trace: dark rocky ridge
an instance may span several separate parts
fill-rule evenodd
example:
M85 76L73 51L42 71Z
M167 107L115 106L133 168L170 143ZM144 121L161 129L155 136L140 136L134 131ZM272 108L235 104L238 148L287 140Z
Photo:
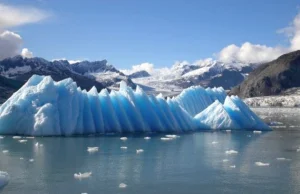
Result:
M296 87L300 87L300 50L285 54L281 56L277 59L267 63L263 64L249 74L248 78L239 85L233 88L230 93L231 94L237 95L243 98L259 96L277 95L281 93L290 88Z

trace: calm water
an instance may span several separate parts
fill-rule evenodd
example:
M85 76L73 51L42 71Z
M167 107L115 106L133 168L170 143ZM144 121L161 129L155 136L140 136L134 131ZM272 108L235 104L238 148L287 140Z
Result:
M230 133L222 132L206 132L190 134L180 134L180 138L172 141L163 141L159 139L163 135L153 136L151 140L145 140L141 137L128 137L128 141L122 141L117 137L87 137L65 138L42 138L28 139L28 143L22 144L10 136L0 140L0 170L8 172L11 178L10 182L1 192L11 194L22 193L26 194L43 193L106 193L128 193L132 194L169 193L264 193L300 193L300 152L296 151L300 144L300 114L299 109L254 109L267 121L278 121L277 125L282 125L271 132L256 134L249 132L234 132ZM92 171L92 176L86 179L78 180L73 177L74 173ZM87 152L87 147L98 146L100 151L92 154ZM224 152L231 149L238 151L237 155L228 155ZM271 164L264 167L254 165L258 161ZM277 161L278 157L292 159L289 161ZM136 154L136 149L144 149L144 153ZM120 183L128 184L126 188L119 188ZM42 143L44 147L35 147L36 142ZM127 146L128 150L121 150L120 146ZM9 153L2 153L2 150L9 150ZM35 162L28 162L32 157ZM214 140L218 144L211 144ZM222 162L227 158L229 162ZM233 164L237 168L230 168Z

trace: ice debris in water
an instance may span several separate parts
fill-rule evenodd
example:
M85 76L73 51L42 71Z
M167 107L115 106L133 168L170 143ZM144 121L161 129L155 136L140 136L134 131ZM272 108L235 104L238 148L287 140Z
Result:
M261 134L262 132L263 131L254 130L253 133L256 134Z
M30 136L25 137L28 139L34 139L36 137Z
M271 164L267 163L259 162L255 162L255 165L258 166L269 166Z
M4 136L0 136L0 139L4 139Z
M34 159L29 159L29 162L34 162Z
M137 149L136 152L138 154L144 152L144 150L142 149Z
M230 133L232 131L230 130L224 130L228 133Z
M22 140L24 139L20 140L17 140L21 143L26 143L28 141L26 140Z
M6 172L0 171L0 189L7 185L9 181L10 177L9 179L9 174Z
M167 138L173 138L171 139L179 138L181 136L173 135L166 135Z
M173 139L174 138L163 137L159 138L163 141L169 141Z
M125 82L121 82L119 91L113 90L109 92L104 88L99 94L94 86L89 92L80 89L74 81L70 78L56 82L49 76L43 76L33 75L27 82L4 103L0 107L0 134L20 135L31 136L46 136L59 135L68 136L76 134L117 133L128 132L163 132L173 133L206 130L223 130L227 129L242 130L271 130L241 99L236 96L227 96L223 88L209 88L205 89L199 86L194 86L184 90L177 97L165 99L160 96L147 95L138 85L135 91L127 86Z
M25 158L21 157L20 156L20 160L23 160Z
M80 173L75 173L74 176L74 178L78 179L82 179L91 177L92 173L93 172L88 172L82 173L78 172Z
M280 158L275 158L279 161L291 161L291 159L286 158L282 157L278 157Z
M128 148L126 146L122 146L122 147L119 148L122 149L124 150Z
M21 139L23 137L19 136L14 136L11 138L16 139Z
M228 166L231 168L236 168L236 165L230 165L232 166Z
M125 141L129 138L126 137L121 137L120 140Z
M90 154L91 153L98 152L99 148L100 147L88 147L87 150Z
M6 150L1 151L4 153L8 153L10 151Z
M217 141L213 141L212 144L218 144L218 142Z
M230 161L227 159L223 159L222 162L226 163L226 162Z
M224 153L231 155L232 154L238 154L238 151L233 150L229 150Z
M152 138L150 137L144 137L145 140L150 140Z
M128 186L124 183L120 183L122 184L119 184L119 188L126 188Z

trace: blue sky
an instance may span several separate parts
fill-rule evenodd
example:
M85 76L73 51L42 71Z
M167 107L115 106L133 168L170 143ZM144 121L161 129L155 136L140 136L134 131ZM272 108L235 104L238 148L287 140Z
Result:
M106 59L112 64L119 68L125 68L145 62L153 63L157 67L170 66L176 61L186 60L191 62L213 56L226 46L233 44L240 46L245 42L266 45L272 47L280 46L288 47L289 39L282 34L275 32L289 25L298 13L300 2L295 0L266 0L262 1L258 0L230 0L226 1L220 0L203 1L199 0L188 1L180 0L154 0L148 1L142 0L39 0L5 0L0 2L12 6L30 6L41 10L50 16L37 23L7 27L8 30L18 33L23 39L23 47L29 48L36 56L43 57L50 60L60 58L97 60Z

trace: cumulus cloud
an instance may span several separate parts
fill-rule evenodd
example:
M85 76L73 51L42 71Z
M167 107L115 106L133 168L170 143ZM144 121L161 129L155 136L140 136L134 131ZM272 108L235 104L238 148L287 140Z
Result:
M217 56L220 61L227 62L232 62L237 61L235 62L252 63L258 63L270 61L278 57L283 54L288 52L293 51L300 49L300 13L294 18L294 19L290 26L279 30L277 32L285 34L289 39L290 43L288 47L282 47L278 46L274 47L258 44L253 44L249 42L246 42L240 46L233 44L227 46L220 51Z
M21 36L13 32L9 31L5 31L1 33L0 34L0 60L1 60L8 57L12 57L19 54L19 51L22 44L22 40Z
M134 65L133 64L132 69L125 69L120 71L127 75L129 75L136 72L141 71L143 70L148 72L150 75L153 71L154 67L155 66L151 63L146 62L138 65Z
M2 28L2 29L11 27L18 26L31 23L35 23L45 19L49 17L51 15L50 14L42 10L38 9L34 7L24 6L16 6L6 5L2 3L0 3L0 28Z
M33 52L29 51L29 49L27 48L23 48L21 52L21 56L23 56L25 58L32 58L33 56Z
M83 60L68 60L65 58L62 58L58 59L54 59L51 61L57 61L64 60L69 62L69 64L73 64L81 62Z

